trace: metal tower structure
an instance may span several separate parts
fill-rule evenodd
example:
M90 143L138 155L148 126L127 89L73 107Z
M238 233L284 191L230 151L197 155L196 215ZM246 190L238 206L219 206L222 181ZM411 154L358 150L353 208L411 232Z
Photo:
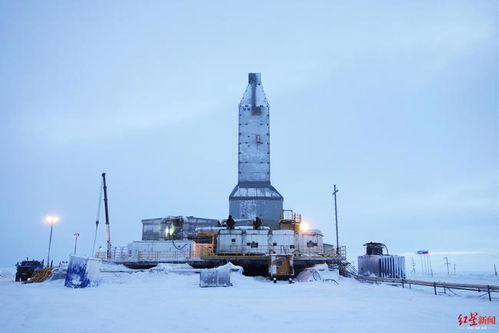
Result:
M248 85L239 106L239 132L238 183L229 196L229 211L234 219L253 219L260 216L264 224L274 229L278 229L283 206L283 197L270 183L270 138L269 115L269 105L262 85L260 73L248 73Z

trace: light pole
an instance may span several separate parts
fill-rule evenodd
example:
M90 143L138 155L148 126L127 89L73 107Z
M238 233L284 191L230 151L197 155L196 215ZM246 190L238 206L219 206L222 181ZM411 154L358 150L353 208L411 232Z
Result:
M50 254L52 238L53 228L54 224L56 224L59 220L60 219L59 216L55 215L47 215L44 219L45 223L50 224L50 232L48 250L47 261L46 266L48 267L50 264Z
M75 239L74 250L74 255L76 255L77 246L77 242L78 238L80 235L79 233L74 233L73 235Z
M339 245L338 232L338 227L337 208L337 202L336 195L338 191L336 185L334 185L333 195L334 197L334 202L335 216L335 220L336 238L336 250L338 256L340 253Z

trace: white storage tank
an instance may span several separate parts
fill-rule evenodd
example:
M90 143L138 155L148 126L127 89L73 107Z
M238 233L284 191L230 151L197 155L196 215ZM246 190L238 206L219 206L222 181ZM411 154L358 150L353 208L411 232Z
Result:
M324 251L323 246L323 235L320 230L314 229L308 231L300 232L297 238L298 242L299 251L301 255L323 255Z
M245 230L245 236L243 239L243 252L246 254L267 254L270 252L269 243L269 230Z
M234 229L236 230L223 229L218 232L217 243L217 254L223 254L225 253L230 254L242 254L244 249L243 246L243 230Z
M271 247L272 252L275 254L292 254L296 251L295 247L295 232L292 230L273 230L271 235L269 236Z

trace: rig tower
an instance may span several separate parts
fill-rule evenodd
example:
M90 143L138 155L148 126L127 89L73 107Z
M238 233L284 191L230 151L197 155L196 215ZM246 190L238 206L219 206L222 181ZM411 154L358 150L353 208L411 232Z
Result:
M250 220L260 216L264 224L274 229L278 229L283 207L283 196L271 185L270 176L270 137L269 114L269 105L262 85L260 73L248 73L248 85L239 106L239 116L238 183L229 196L229 213L235 219Z

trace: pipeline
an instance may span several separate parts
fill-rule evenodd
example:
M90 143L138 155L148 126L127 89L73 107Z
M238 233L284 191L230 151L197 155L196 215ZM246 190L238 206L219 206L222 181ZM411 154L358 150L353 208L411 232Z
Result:
M453 290L459 290L476 291L480 293L483 292L488 296L489 301L492 301L492 297L491 293L495 292L499 292L499 286L495 285L486 285L472 284L456 283L429 281L408 279L392 278L373 277L365 276L358 275L357 273L350 270L346 269L349 277L353 277L357 280L363 281L380 282L386 282L392 284L401 285L403 289L407 285L409 285L409 288L413 285L432 287L436 296L437 294L437 288L443 288L445 293L446 290L452 291Z

